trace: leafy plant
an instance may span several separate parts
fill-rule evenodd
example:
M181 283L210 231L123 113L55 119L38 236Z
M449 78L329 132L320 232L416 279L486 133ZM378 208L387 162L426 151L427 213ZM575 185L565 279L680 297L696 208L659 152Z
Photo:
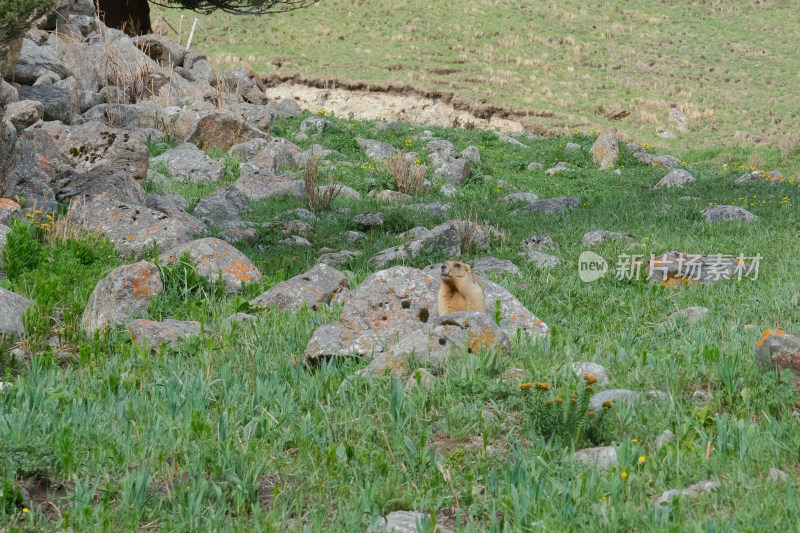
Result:
M15 39L23 36L30 26L33 21L53 7L55 0L0 0L0 43L7 43Z
M23 497L21 492L12 479L4 478L0 484L0 513L7 515L14 514L23 502Z
M613 402L604 402L599 413L589 409L589 402L595 391L593 385L598 379L587 373L584 377L586 384L580 394L570 394L566 400L560 396L551 397L550 386L547 382L525 383L519 385L523 392L533 389L529 396L529 421L535 433L547 439L554 438L561 442L581 446L585 444L599 444L606 439L607 427L606 429L607 414L614 406Z

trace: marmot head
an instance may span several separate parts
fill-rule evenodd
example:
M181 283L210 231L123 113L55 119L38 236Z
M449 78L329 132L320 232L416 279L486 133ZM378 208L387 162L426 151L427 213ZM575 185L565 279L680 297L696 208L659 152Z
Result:
M443 282L448 283L452 283L456 281L456 278L468 278L464 281L473 281L472 276L471 267L465 263L457 261L447 261L441 265L441 277Z

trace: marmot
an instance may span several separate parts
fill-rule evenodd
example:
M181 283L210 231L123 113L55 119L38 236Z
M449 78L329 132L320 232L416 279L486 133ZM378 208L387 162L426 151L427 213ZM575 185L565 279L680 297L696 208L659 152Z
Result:
M441 266L441 282L438 294L438 312L439 316L458 311L466 311L487 312L484 292L472 274L470 265L457 261L448 261Z

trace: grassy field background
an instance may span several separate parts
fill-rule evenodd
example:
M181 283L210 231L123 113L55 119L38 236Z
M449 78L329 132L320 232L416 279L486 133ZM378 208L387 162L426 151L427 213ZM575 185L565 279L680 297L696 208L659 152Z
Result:
M201 16L193 47L207 52L215 68L238 68L243 62L261 74L295 73L311 77L379 82L403 82L420 88L450 92L464 101L505 106L546 116L529 117L526 124L569 133L575 128L585 132L609 126L604 114L621 109L632 111L630 116L616 123L623 135L694 161L730 162L731 152L708 154L706 149L739 148L734 157L754 157L751 166L762 164L797 174L800 136L796 90L800 61L796 43L800 37L800 13L792 2L778 0L645 2L626 0L612 2L487 0L464 2L408 0L399 5L387 0L360 1L324 0L317 5L285 15L257 17L217 13ZM154 8L153 19L163 16L186 39L195 13ZM688 116L690 131L670 140L659 138L659 130L676 128L666 120L671 106ZM155 26L172 38L180 37L165 24Z

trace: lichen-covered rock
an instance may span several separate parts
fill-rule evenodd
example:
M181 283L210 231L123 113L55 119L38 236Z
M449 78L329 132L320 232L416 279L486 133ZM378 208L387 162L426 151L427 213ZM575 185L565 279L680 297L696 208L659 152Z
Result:
M426 232L411 239L402 245L383 250L370 259L369 263L379 267L383 267L396 260L417 257L425 249L432 246L444 251L449 258L461 254L463 245L473 245L482 251L487 248L492 238L502 238L503 234L501 230L489 225L481 225L469 220L452 220L437 226Z
M177 220L171 218L166 215L143 206L132 205L105 193L99 193L82 201L74 201L71 215L77 223L83 222L88 229L98 231L106 235L114 245L120 258L127 259L132 255L136 258L140 258L143 252L157 246L159 250L169 249L192 238L192 231Z
M242 214L250 213L251 209L248 205L244 193L238 188L234 186L226 186L218 189L208 196L201 198L197 203L194 210L194 214L199 217L207 223L211 223L223 221L240 221Z
M25 332L22 320L23 316L32 303L27 299L20 295L0 287L0 339L13 339L24 336Z
M107 126L99 122L88 122L81 125L72 127L57 138L58 143L69 162L71 166L77 170L90 169L97 166L104 165L115 169L127 171L138 181L145 181L149 164L149 149L146 144L146 136L140 131L128 131Z
M261 282L262 275L248 257L228 243L218 238L209 237L185 243L170 249L159 257L165 262L171 263L179 260L184 254L188 253L189 261L195 265L197 274L213 281L220 279L224 282L226 289L235 292L241 292L243 283Z
M470 161L467 159L461 159L435 151L430 157L433 168L433 173L434 177L444 177L450 185L462 185L468 177L470 172Z
M18 94L22 100L34 100L42 103L42 110L41 115L43 120L48 121L60 121L66 124L72 124L75 116L79 111L79 107L77 99L77 95L72 93L69 89L52 85L37 85L33 86L22 86Z
M433 265L423 270L402 266L398 266L377 272L341 298L344 302L341 321L318 328L306 348L306 357L312 359L323 356L356 355L371 356L385 350L399 339L437 318L437 298L441 272L440 265ZM529 311L505 288L495 283L478 277L478 281L484 290L487 308L493 316L499 305L500 327L509 338L515 338L518 333L531 335L538 338L549 337L549 328Z
M358 227L360 230L365 231L372 229L379 228L384 224L384 214L380 212L369 212L367 213L362 213L355 216L351 219L351 223Z
M787 369L793 373L792 383L800 392L800 333L785 332L781 330L774 329L765 331L762 337L755 344L755 355L759 368L763 372L776 368L779 373Z
M521 271L511 260L504 260L493 257L481 257L470 262L473 270L476 274L501 273L515 275L522 275Z
M384 161L394 157L397 151L391 144L375 140L360 138L361 137L355 139L369 158L378 161Z
M6 198L0 198L0 224L9 225L12 218L21 218L22 216L21 206L13 200Z
M699 306L695 306L670 313L662 319L662 322L674 323L682 320L689 323L700 322L708 312L707 308Z
M250 302L253 305L264 307L274 306L282 310L298 311L305 305L310 310L317 310L320 306L329 304L335 295L350 287L346 277L339 271L325 264L317 264L307 272L293 277L286 281L275 285Z
M678 168L670 172L659 181L655 186L655 188L669 188L673 187L682 188L687 183L696 181L694 177L689 172L682 168Z
M777 183L784 183L784 177L782 173L776 170L767 172L765 171L756 170L751 172L748 172L740 176L735 182L737 185L756 182L757 183L763 183L763 182L776 184Z
M100 166L83 172L77 172L70 170L58 174L56 184L56 200L65 204L71 199L77 197L81 198L94 196L99 193L106 193L117 198L125 200L133 205L145 205L146 194L142 185L133 178L128 172L104 166Z
M266 135L257 128L247 123L243 118L228 110L219 108L207 103L195 103L182 109L176 121L176 135L184 141L192 143L202 143L204 148L218 147L227 150L237 144L245 142L255 138L262 138Z
M507 336L485 313L461 311L448 314L440 317L402 337L398 342L387 350L375 356L368 366L358 371L355 375L363 377L373 377L383 375L387 373L405 379L409 374L408 361L411 356L426 365L441 366L447 359L470 353L477 353L493 347L501 351L506 351L512 347Z
M151 194L146 197L145 204L148 208L165 214L169 217L178 221L182 224L194 235L201 234L207 230L206 225L201 221L185 211L187 203L181 196L176 194L171 196L156 194Z
M747 222L752 222L758 220L758 217L747 210L738 206L728 205L716 205L707 208L702 211L706 221L711 222L726 221L734 221L739 220Z
M32 40L25 38L22 42L22 47L18 59L12 67L14 73L8 77L21 84L27 85L31 85L36 82L38 78L50 72L55 73L60 80L71 75L71 73L66 67L63 62L53 55L47 47L41 47L36 45Z
M177 347L184 341L195 336L213 333L210 329L204 328L200 322L192 321L183 321L167 319L162 322L138 319L129 323L128 329L133 341L143 347L148 347L153 351L157 351L165 342L172 347Z
M545 234L540 234L522 240L521 243L524 248L533 251L544 249L556 249L557 246L549 235Z
M323 254L319 258L318 262L333 267L339 267L346 264L356 257L360 256L364 252L358 251L341 250L342 251Z
M127 265L123 265L113 270L99 282L91 294L82 317L81 326L84 332L91 337L96 331L104 331L109 328L128 323L134 316L145 312L155 296L161 293L164 289L159 270L155 264L145 261Z
M240 166L240 177L234 184L248 199L255 200L289 195L299 199L306 198L305 182L277 172L278 160L274 155L267 153L259 153L256 157Z
M615 164L619 155L619 142L614 128L608 128L601 133L597 138L590 151L594 162L602 169L612 168Z
M543 211L549 213L559 213L578 206L582 203L578 198L570 197L557 197L559 198L544 199L533 202L512 212L512 215L526 214L539 211Z
M584 234L582 239L584 244L588 246L596 246L605 242L609 239L613 239L619 241L623 241L629 243L633 243L635 239L633 235L604 230L595 230Z
M641 151L633 151L633 157L639 162L658 167L675 168L679 168L682 166L679 159L670 155L662 155L656 156L652 154L645 152L639 147ZM627 145L630 150L632 142Z
M8 104L5 109L5 118L11 121L18 133L21 133L24 129L33 124L42 117L44 108L41 102L34 100L23 100Z
M225 165L209 157L192 143L185 143L175 148L171 149L152 159L151 164L160 163L165 165L170 175L178 182L185 183L192 181L203 184L216 183L225 175Z

